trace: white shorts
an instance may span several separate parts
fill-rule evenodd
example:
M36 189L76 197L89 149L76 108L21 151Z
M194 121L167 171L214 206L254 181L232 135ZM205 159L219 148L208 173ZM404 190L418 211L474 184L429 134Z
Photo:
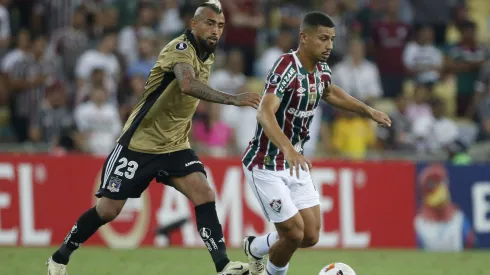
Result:
M294 170L294 176L290 176L290 170L274 171L264 169L260 169L255 166L251 171L243 166L245 176L250 186L258 200L266 217L270 222L277 223L283 222L293 217L300 210L319 205L319 194L313 183L310 173L300 169L300 175L299 180Z

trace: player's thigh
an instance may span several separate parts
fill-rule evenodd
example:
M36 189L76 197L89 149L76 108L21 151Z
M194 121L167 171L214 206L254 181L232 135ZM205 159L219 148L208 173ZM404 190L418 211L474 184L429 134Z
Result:
M144 190L145 190L158 172L158 168L156 160L158 160L158 155L148 154L133 151L121 145L117 144L115 148L107 158L105 162L101 176L101 182L98 190L95 195L100 198L107 198L113 200L120 200L124 201L130 198L139 198Z
M195 206L209 202L215 201L215 197L214 192L209 185L204 167L202 163L196 154L192 149L183 150L174 152L165 155L166 160L161 161L166 163L156 177L157 181L171 186L186 196Z
M250 187L257 199L261 207L266 218L271 222L276 223L274 224L285 222L297 214L298 210L293 202L289 188L286 185L282 171L272 171L255 167L251 170L248 170L244 165L243 167L245 176Z

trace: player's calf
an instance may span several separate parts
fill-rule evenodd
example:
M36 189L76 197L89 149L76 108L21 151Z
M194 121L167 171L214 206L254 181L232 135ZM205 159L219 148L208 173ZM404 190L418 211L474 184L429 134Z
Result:
M64 265L67 264L72 253L76 250L86 241L103 225L115 219L124 206L125 200L114 200L102 197L96 207L91 208L81 215L66 237L62 245L52 256L52 260L56 263Z

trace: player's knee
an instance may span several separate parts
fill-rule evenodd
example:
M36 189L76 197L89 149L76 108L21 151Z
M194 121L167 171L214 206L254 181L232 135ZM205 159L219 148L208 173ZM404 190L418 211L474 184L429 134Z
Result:
M201 190L201 191L196 197L194 204L196 205L205 204L203 203L213 202L216 200L215 196L215 192L208 186L207 186Z
M304 238L304 226L302 222L302 220L298 220L293 218L293 219L287 221L278 226L278 230L280 231L280 239L283 239L284 243L285 241L291 249L294 250L300 246Z
M311 247L317 244L319 239L319 232L315 232L317 231L313 232L305 232L304 237L302 241L301 247L304 248Z
M103 221L108 222L112 221L113 220L118 216L121 211L124 204L121 205L118 203L102 202L102 199L101 202L103 203L99 203L96 207L96 210L99 216Z

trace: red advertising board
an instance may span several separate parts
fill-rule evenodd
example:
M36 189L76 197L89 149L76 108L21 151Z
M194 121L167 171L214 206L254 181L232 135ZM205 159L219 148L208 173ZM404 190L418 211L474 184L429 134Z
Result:
M415 247L413 220L415 210L414 179L414 165L407 162L342 162L320 161L315 163L311 173L320 195L323 224L317 248ZM103 159L83 156L0 155L0 246L47 246L61 243L79 215L95 204L97 200L93 195L98 186ZM85 245L105 245L116 248L132 248L142 246L204 246L195 228L193 207L185 197L172 188L153 182L140 199L130 199L116 220L102 228ZM217 192L217 207L220 220L223 225L228 246L238 247L244 234L263 234L274 229L264 218L259 205L245 180L239 159L211 159L203 158L203 162L207 168L209 180ZM191 220L171 234L169 238L155 235L155 229L186 218Z

